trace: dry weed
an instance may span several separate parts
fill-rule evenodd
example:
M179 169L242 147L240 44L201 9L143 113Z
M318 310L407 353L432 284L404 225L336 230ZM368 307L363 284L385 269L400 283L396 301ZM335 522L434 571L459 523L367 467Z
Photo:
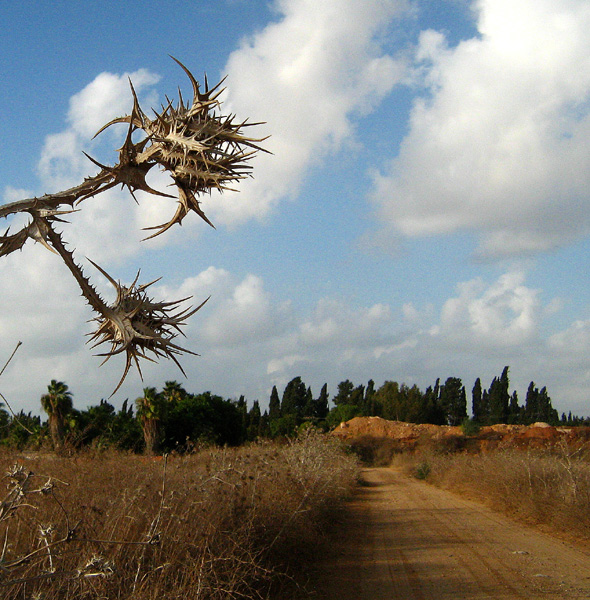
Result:
M190 456L158 460L124 454L78 455L72 457L3 455L0 459L0 466L6 475L7 489L0 504L0 597L8 600L40 598L46 600L115 598L140 600L261 598L284 597L295 573L304 572L310 549L319 547L330 510L351 488L356 476L356 462L329 439L312 433L288 445L259 444L237 449L212 449Z
M564 441L560 446L549 451L532 450L524 451L518 450L500 451L483 454L441 454L434 451L396 457L396 464L410 472L419 464L428 463L430 470L427 481L434 484L482 501L494 508L503 511L529 523L549 525L557 530L570 533L582 538L590 538L590 463L587 447L570 447Z

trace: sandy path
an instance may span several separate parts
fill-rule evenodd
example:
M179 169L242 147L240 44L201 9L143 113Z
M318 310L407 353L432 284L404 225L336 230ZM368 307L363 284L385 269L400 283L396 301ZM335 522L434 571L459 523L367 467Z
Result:
M523 527L481 506L440 490L390 469L379 468L363 470L364 483L351 505L352 524L344 528L336 550L336 558L322 570L322 579L327 585L321 596L327 600L372 600L387 599L420 600L543 599L547 598L576 599L590 599L590 554L535 530Z

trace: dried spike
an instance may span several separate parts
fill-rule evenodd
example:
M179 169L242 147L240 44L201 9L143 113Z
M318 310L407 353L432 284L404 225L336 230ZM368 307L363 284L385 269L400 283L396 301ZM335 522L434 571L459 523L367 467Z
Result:
M114 119L110 121L106 124L101 127L94 135L92 139L94 139L100 134L112 125L120 123L130 123L131 121L131 116L127 116L119 117Z
M193 89L193 105L195 101L200 95L199 86L198 83L190 71L177 59L173 55L169 55L184 71L189 79L192 85Z
M104 165L100 163L84 151L81 152L93 163L97 166L106 171L109 171L111 174L114 168L110 167Z
M120 284L113 279L108 273L97 264L93 261L87 257L86 258L98 271L102 273L105 277L113 286L117 291L120 287Z

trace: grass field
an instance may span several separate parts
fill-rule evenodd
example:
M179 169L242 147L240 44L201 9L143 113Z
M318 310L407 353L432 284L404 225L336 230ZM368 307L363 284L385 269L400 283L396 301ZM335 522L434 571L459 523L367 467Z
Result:
M520 521L550 526L554 530L585 540L590 540L590 450L586 445L571 447L563 444L550 450L508 450L479 454L441 452L435 447L412 454L394 454L393 463L419 478L439 486L468 496L515 517Z
M357 475L357 461L336 442L312 432L289 444L255 444L236 449L207 449L186 457L149 458L110 452L100 454L82 453L68 458L51 455L20 455L8 453L0 456L0 467L6 474L6 488L0 508L0 597L6 600L26 599L43 600L118 598L124 599L283 598L301 592L306 580L305 573L326 540L325 533L340 504L354 486Z

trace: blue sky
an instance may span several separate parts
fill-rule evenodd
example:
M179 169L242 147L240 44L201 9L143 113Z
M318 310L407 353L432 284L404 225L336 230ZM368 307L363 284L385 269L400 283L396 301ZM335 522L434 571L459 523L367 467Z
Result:
M174 213L174 201L139 196L139 207L122 191L113 191L86 202L62 230L97 285L108 295L110 285L85 261L87 256L125 283L141 268L141 282L163 276L153 292L170 299L192 295L196 304L211 294L211 300L187 324L185 346L201 355L183 359L187 381L172 362L145 366L143 383L134 370L112 401L137 398L143 387L176 378L193 392L205 391L267 403L271 388L300 375L316 394L326 381L332 394L346 377L358 385L396 380L425 387L449 376L461 377L469 392L478 375L486 387L509 364L512 384L523 402L529 381L547 387L557 410L587 415L590 383L590 304L588 266L590 217L590 9L584 0L364 0L272 0L220 0L213 2L65 2L5 3L0 10L5 27L0 36L2 122L0 140L0 203L74 186L96 170L81 151L112 165L124 131L114 129L90 140L100 125L131 110L128 77L132 79L144 111L191 89L185 75L167 55L177 56L201 81L205 72L212 83L227 75L223 109L265 124L256 129L272 154L253 159L254 177L240 184L240 191L203 199L215 231L193 217L158 240L140 243L142 227L162 222ZM64 264L32 241L22 251L0 260L0 362L4 363L19 339L24 343L0 381L0 390L15 409L36 410L50 379L66 380L80 409L110 395L124 367L116 357L103 366L84 342L91 316ZM162 189L168 184L162 175L153 182Z

